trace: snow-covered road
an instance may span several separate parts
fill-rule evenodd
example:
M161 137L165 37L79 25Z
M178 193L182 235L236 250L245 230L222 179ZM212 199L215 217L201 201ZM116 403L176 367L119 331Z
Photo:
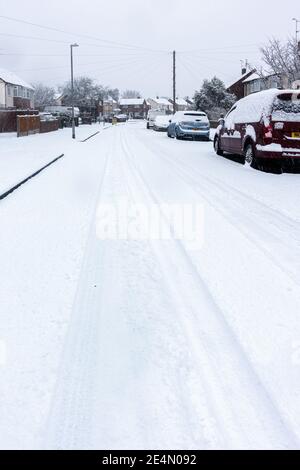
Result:
M107 130L86 143L73 144L63 160L2 203L0 245L2 264L0 289L1 311L0 353L1 395L0 446L4 448L199 449L300 448L300 235L299 174L275 175L260 173L214 154L211 143L177 141L145 129L144 123L127 123ZM181 239L161 240L101 240L97 234L97 223L103 204L118 205L121 199L147 208L164 204L199 206L203 209L202 243L196 247Z

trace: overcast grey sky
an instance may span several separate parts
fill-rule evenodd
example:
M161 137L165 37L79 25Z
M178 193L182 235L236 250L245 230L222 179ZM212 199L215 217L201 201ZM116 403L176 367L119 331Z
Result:
M300 0L285 0L282 9L273 1L254 0L246 2L238 0L187 0L71 0L53 0L46 2L39 0L0 0L0 14L74 33L64 34L0 18L0 67L14 71L27 80L33 82L41 81L54 86L69 79L69 43L76 41L81 45L75 52L75 65L76 75L89 75L100 83L121 89L132 88L140 90L145 97L156 95L171 95L172 79L171 50L178 50L177 91L178 96L193 95L195 89L199 88L203 79L217 75L227 83L239 76L241 67L240 60L247 58L253 65L259 62L259 46L273 36L283 39L295 33L295 25L292 21L293 16L300 17ZM100 42L100 38L114 43ZM80 35L94 36L89 39ZM24 39L29 36L36 39ZM23 36L15 37L8 34Z

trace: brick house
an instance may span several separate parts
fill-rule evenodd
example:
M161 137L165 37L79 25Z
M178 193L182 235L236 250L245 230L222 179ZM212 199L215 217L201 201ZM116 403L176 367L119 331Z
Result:
M254 74L257 71L254 69L250 71L243 70L243 72L240 78L239 78L234 82L227 88L227 91L235 95L237 98L239 100L245 97L245 92L244 81Z
M22 79L13 73L3 69L0 69L0 108L9 109L34 109L34 89L31 85L27 83Z
M149 107L145 99L141 98L133 98L129 99L125 98L127 99L121 99L119 105L122 114L125 114L131 118L138 119L145 119L147 116L147 112L148 114Z
M288 88L288 83L285 83L284 78L279 77L276 75L271 75L263 77L257 74L258 73L254 73L243 81L244 87L244 97L249 95L266 89L277 88Z
M251 94L259 92L267 89L276 88L289 88L289 82L287 78L283 76L281 77L274 74L266 76L262 76L257 73L255 69L243 74L239 79L227 88L227 91L236 95L238 100L243 98Z

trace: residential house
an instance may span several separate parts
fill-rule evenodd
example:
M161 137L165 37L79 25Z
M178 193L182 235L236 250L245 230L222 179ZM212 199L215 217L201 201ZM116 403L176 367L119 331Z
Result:
M250 71L243 74L240 78L227 88L227 91L236 95L238 100L243 98L251 94L262 91L267 89L276 88L289 88L289 82L287 78L288 77L275 75L275 74L263 76L258 74L255 69Z
M138 119L146 119L149 108L145 99L141 98L134 98L126 99L128 98L124 99L121 99L119 105L120 110L122 114L125 114L131 118Z
M228 85L227 91L235 95L237 98L239 100L245 97L245 92L244 81L255 73L257 73L255 69L248 71L245 69L242 70L242 75L237 79L229 86Z
M190 109L191 107L189 103L184 99L180 98L176 98L176 110L179 111L186 111ZM172 105L173 108L173 100L171 99L169 99L169 101Z
M186 97L188 98L185 99L189 107L189 109L195 109L194 106L195 108L195 103L193 99L193 98Z
M147 100L151 109L151 110L158 111L162 111L166 113L167 114L171 114L173 111L173 105L168 98L162 98L156 97L158 98L148 98L148 100Z
M29 84L12 72L2 69L0 69L0 108L8 109L33 109L34 105L34 88Z
M283 85L282 79L275 75L271 75L263 77L254 72L248 77L243 81L244 89L244 97L254 93L262 91L266 89L277 88L281 88Z
M105 117L109 117L114 115L115 114L120 111L120 109L117 101L115 100L110 96L107 97L107 98L103 100L102 104L100 106L100 114Z
M56 95L54 97L55 103L55 105L59 106L63 106L63 100L64 96L63 93L59 92L58 92L54 94Z

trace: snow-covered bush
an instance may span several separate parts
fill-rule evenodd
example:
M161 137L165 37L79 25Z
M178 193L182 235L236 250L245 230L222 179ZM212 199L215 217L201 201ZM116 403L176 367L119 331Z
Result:
M236 100L236 96L228 92L227 91L225 85L222 81L216 77L212 77L214 78L210 80L204 80L202 87L200 91L196 91L194 98L196 109L206 112L211 120L218 120L220 117L220 115L226 113L232 106Z

